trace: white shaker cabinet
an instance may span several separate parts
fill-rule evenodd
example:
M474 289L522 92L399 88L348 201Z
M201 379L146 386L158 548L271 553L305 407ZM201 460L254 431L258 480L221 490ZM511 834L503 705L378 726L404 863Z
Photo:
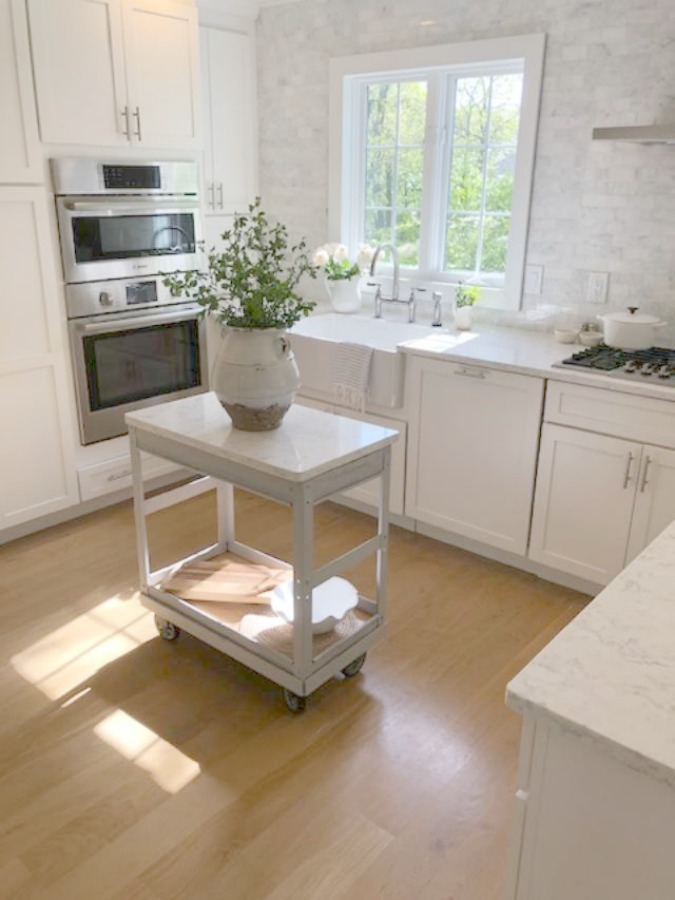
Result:
M526 554L544 387L544 380L534 377L438 360L410 357L406 374L406 405L409 411L409 441L405 514L423 523L517 554Z
M2 116L2 138L0 142L0 183L15 182L39 182L43 181L42 164L37 130L26 14L22 0L0 0L0 109Z
M72 438L75 432L72 422L65 341L57 310L56 280L44 189L28 187L0 187L0 270L3 288L0 294L0 419L3 423L4 438L0 445L0 530L62 509L78 502Z
M203 27L200 32L202 79L202 112L204 124L204 208L206 216L222 216L236 212L244 212L255 197L257 189L257 150L256 127L255 55L253 38L249 35L230 32L215 28ZM224 218L219 233L229 225Z
M584 386L551 384L548 393L538 470L529 555L533 560L598 584L606 584L675 518L675 403Z
M199 142L199 86L197 11L192 6L172 0L28 0L41 137L44 142L116 147L194 148Z
M361 413L352 409L334 405L304 397L298 397L295 402L300 405L380 426L397 432L398 437L391 446L391 459L389 501L389 512L396 515L403 515L406 453L406 437L407 427L405 422L367 413ZM377 509L379 502L379 479L373 479L343 492L334 499L338 500L342 497L365 505Z
M634 484L641 451L640 444L615 438L548 424L543 428L530 549L530 557L534 560L584 578L597 584L605 584L623 568L635 495Z

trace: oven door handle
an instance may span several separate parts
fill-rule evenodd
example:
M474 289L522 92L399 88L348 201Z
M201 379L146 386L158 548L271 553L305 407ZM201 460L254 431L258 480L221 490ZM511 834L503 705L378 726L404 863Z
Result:
M152 198L145 202L139 202L135 203L128 200L118 202L108 198L103 205L100 201L74 200L63 200L63 207L69 211L97 213L103 215L117 215L121 213L138 213L151 214L155 212L197 212L199 208L196 200L188 200L184 201L173 199L164 200Z
M122 318L115 317L109 318L104 322L88 323L76 323L75 327L78 332L85 334L100 334L112 331L131 329L141 327L148 327L163 324L170 324L197 318L200 312L196 307L190 310L146 316L140 315L136 317Z

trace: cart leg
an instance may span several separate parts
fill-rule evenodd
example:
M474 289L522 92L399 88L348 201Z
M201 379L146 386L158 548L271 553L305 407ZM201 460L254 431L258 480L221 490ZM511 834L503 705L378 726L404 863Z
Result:
M306 704L306 697L296 694L288 689L284 689L284 700L290 712L299 713L305 710Z
M346 677L352 677L359 673L365 662L367 654L363 653L349 664L341 670L343 675Z
M156 615L155 618L155 623L160 636L167 641L172 641L177 639L180 633L179 628L174 624Z

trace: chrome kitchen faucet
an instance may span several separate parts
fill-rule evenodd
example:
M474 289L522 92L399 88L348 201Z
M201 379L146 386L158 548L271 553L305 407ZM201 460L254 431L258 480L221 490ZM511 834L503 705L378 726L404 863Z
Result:
M402 303L408 306L408 320L411 324L415 321L416 305L416 292L423 292L425 288L411 288L408 300L399 299L399 264L397 248L391 243L378 245L373 256L370 269L370 278L374 276L376 263L381 252L388 249L391 254L393 267L392 290L392 297L383 296L380 283L370 281L368 285L376 287L374 303L375 307L374 318L382 318L382 303Z

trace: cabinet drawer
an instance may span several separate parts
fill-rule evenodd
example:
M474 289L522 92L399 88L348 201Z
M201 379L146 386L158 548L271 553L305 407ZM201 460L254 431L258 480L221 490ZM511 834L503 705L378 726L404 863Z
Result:
M84 502L117 491L130 488L132 483L131 459L127 456L82 468L78 472L78 477L81 501ZM180 466L170 461L143 454L143 473L144 479L150 479L165 475L180 470Z
M545 421L574 427L589 431L675 448L675 402L644 397L596 388L549 381L545 409Z

